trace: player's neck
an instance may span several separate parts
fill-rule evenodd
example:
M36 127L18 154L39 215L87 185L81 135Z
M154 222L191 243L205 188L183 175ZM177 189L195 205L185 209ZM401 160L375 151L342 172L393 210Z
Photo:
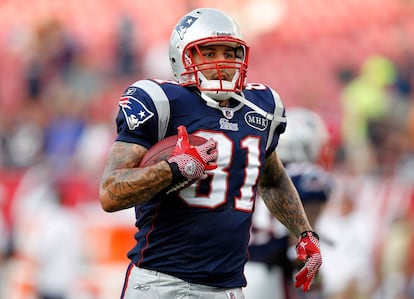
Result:
M239 102L232 98L229 98L231 99L221 101L219 102L219 106L222 107L234 107L238 105L239 103Z
M227 100L223 100L225 101L220 101L219 104L220 107L229 107L229 101Z

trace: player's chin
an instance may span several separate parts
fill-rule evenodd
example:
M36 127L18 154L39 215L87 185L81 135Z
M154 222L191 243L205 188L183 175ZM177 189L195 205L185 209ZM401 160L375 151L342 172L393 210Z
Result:
M219 80L226 81L230 82L232 80L230 80L228 75L224 75L226 76L221 76L220 78L216 78L215 80Z

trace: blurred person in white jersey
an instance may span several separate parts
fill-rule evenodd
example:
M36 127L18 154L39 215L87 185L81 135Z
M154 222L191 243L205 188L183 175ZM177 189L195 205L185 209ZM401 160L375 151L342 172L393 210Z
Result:
M27 298L32 295L39 299L68 299L79 298L78 288L81 282L81 277L85 255L83 237L82 221L75 209L68 205L67 199L61 187L62 179L57 176L47 166L37 165L27 170L20 181L14 196L12 211L14 222L13 230L14 245L13 249L14 255L20 262L8 271L9 278L19 276L18 280L24 280L27 288L31 292L8 288L5 298Z
M317 227L322 235L328 238L335 238L335 246L323 249L324 259L324 266L320 273L324 279L323 283L325 299L365 298L388 299L414 298L408 292L412 267L410 263L412 248L409 242L412 220L409 212L414 188L413 180L405 170L407 165L405 144L407 140L406 132L394 123L386 121L382 125L382 129L378 131L380 138L375 140L375 146L371 145L373 149L372 161L367 165L360 159L354 160L352 156L345 155L344 164L337 164L332 173L335 180L335 190L327 207L319 219Z
M330 194L332 182L328 173L321 165L327 166L326 155L329 143L329 136L327 128L321 117L314 111L299 107L287 109L286 115L293 121L286 128L285 134L281 136L276 151L284 164L287 172L298 191L310 222L314 225ZM298 293L291 286L294 273L299 266L290 253L295 246L291 235L278 221L271 217L259 195L255 204L255 210L251 230L251 237L249 245L249 261L246 265L245 272L247 283L245 290L247 299L253 299L257 298L268 299L319 298L320 293L319 280L315 280L312 290L306 293Z

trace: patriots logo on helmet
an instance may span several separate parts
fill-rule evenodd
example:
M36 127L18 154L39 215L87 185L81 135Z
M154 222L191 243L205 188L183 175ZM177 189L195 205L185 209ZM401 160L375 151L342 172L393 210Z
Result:
M192 26L195 21L197 21L198 18L191 16L185 16L187 17L183 18L181 22L177 25L175 29L182 40L188 28Z
M121 97L119 101L119 105L123 112L130 130L133 130L150 119L154 115L142 102L135 98L130 96Z

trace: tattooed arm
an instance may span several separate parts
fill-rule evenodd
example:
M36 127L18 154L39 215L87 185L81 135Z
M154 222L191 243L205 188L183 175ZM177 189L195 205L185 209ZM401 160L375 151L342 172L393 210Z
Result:
M112 146L109 153L100 186L99 195L102 208L108 212L112 212L124 209L140 204L144 203L149 200L157 193L171 184L172 180L172 176L171 169L167 163L163 161L149 167L139 168L139 163L147 151L145 147L136 144L121 142L115 142Z
M267 207L274 216L284 225L289 229L289 231L297 237L303 232L312 230L297 191L288 175L287 175L284 167L274 151L267 159L264 172L260 180L259 187L259 191Z

